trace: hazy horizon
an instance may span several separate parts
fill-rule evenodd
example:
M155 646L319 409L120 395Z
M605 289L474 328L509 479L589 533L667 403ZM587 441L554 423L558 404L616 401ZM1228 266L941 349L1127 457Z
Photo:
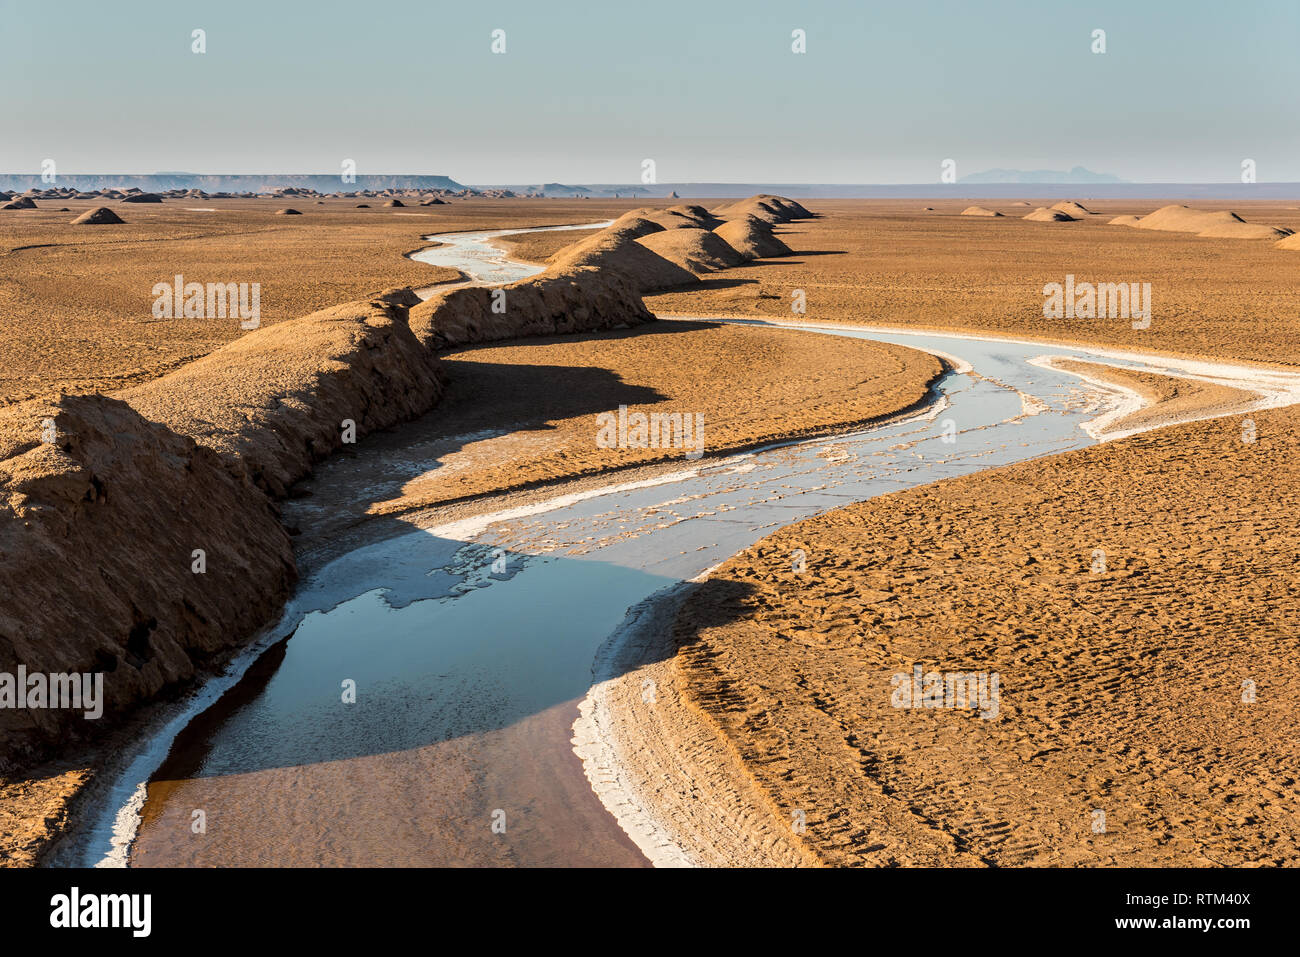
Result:
M1067 170L1078 165L1134 183L1239 183L1242 161L1255 160L1259 182L1300 182L1300 134L1290 120L1300 104L1300 68L1291 49L1300 31L1300 4L1265 0L1243 12L1211 2L1065 3L1046 9L1027 0L1002 0L979 9L943 0L875 11L847 2L691 4L670 0L647 10L589 6L561 13L511 0L487 11L458 4L257 4L243 0L200 10L141 0L125 11L79 0L62 5L57 25L37 6L0 2L8 45L0 76L11 95L10 128L0 147L0 170L35 173L51 158L61 175L110 175L182 170L212 175L338 174L343 160L355 160L358 174L445 175L465 184L640 183L643 160L654 159L656 183L778 183L900 185L939 183L944 159L954 159L957 178L988 169ZM806 31L806 53L791 52L795 29ZM206 53L192 53L194 29L205 30ZM1105 30L1106 53L1092 53L1096 29ZM496 29L504 30L505 53L491 52Z

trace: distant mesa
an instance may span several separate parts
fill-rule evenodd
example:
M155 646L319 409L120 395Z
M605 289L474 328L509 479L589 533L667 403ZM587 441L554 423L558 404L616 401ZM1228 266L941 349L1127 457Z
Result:
M1062 212L1071 217L1077 219L1087 216L1093 215L1092 211L1075 201L1061 201L1048 208L1053 210Z
M298 216L303 214L298 210L293 208L283 208L275 211L274 215Z
M996 168L967 175L959 178L957 183L976 184L1079 184L1122 183L1126 181L1112 174L1093 172L1081 166L1077 166L1068 171L1040 170L1027 171L1015 169Z
M29 197L24 196L20 196L4 204L0 209L10 210L27 209L34 209L38 208L35 202Z
M1046 208L1040 207L1021 218L1026 220L1042 222L1072 222L1076 221L1075 217L1055 208Z
M1003 213L978 206L970 206L963 210L960 215L969 216L994 217L1002 217Z
M100 206L86 211L71 221L72 225L84 224L93 225L122 224L126 222L109 208Z
M127 203L163 203L162 197L157 194L141 192L133 188L126 191L127 195L124 195L120 202Z
M772 225L751 215L747 215L731 220L715 228L714 232L747 260L778 257L791 255L792 251L785 243L775 236Z
M388 208L404 208L405 204L400 200L395 198L389 200L382 204L383 207Z
M1293 234L1292 230L1247 222L1236 213L1228 210L1215 211L1199 210L1183 205L1174 204L1163 207L1132 222L1122 223L1138 229L1191 233L1203 238L1260 239L1282 239ZM1116 224L1126 217L1118 217L1111 222Z

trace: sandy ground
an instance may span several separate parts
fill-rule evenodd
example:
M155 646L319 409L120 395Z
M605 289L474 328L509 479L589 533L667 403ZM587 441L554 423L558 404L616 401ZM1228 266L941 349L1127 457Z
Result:
M384 517L366 523L367 533L381 537L408 528L397 517L441 502L529 488L581 475L594 479L605 469L680 468L684 451L597 448L595 414L626 404L633 411L668 411L704 415L706 455L862 424L924 400L942 366L931 357L903 348L841 339L706 325L668 324L639 336L632 332L463 350L447 357L454 392L424 421L362 443L355 455L338 456L285 510L305 531L299 543L304 571L312 567L313 543L344 549L359 539L337 535L341 527L377 511ZM281 202L225 201L239 210L222 213L177 212L171 205L132 207L128 226L153 229L153 239L118 240L98 233L103 249L88 257L76 234L52 222L52 212L31 213L26 228L64 245L102 279L102 310L118 308L156 264L157 249L201 248L196 262L205 265L236 253L304 286L292 298L305 312L331 274L338 280L347 256L359 256L361 266L348 274L347 294L374 275L372 288L426 281L437 270L401 259L399 247L419 247L419 235L454 228L493 228L608 216L619 212L579 203L482 204L479 211L450 213L446 207L396 222L405 210L355 210L349 202L298 217L271 217ZM0 780L9 825L4 832L3 855L11 863L30 863L65 825L94 770L74 757L36 773ZM103 352L65 353L34 347L30 367L14 366L21 387L42 395L62 389L108 388L156 376L185 357L118 375L110 360L132 350L112 320L86 321L100 336ZM161 322L150 323L154 352L166 352L183 340L192 360L239 333L223 329L209 341ZM31 293L59 264L25 261L9 288ZM73 381L60 373L60 361L75 366L81 377ZM404 456L413 470L392 484ZM249 229L261 217L273 225ZM276 322L264 308L265 325ZM439 468L425 476L430 460Z
M1289 859L1294 852L1293 739L1286 697L1296 691L1295 662L1279 633L1296 591L1282 577L1295 560L1293 412L1255 413L1260 441L1245 445L1237 421L1198 423L872 501L785 531L728 564L693 597L675 666L694 725L673 728L678 740L715 739L692 747L702 770L722 761L762 788L767 828L805 811L809 833L790 853L838 862L1180 863ZM1104 225L1115 214L1148 212L1163 203L1087 203L1101 214L1081 223L1033 223L1007 218L958 217L964 202L818 202L823 218L777 227L797 256L723 271L689 292L648 297L655 311L863 322L986 331L1193 355L1295 364L1290 253L1265 242L1208 239ZM4 347L0 402L59 390L104 390L157 375L240 334L238 329L151 318L152 284L178 271L192 278L263 282L264 322L400 283L427 285L432 268L400 260L427 233L573 222L615 215L638 202L476 201L432 209L358 210L339 200L288 219L270 213L300 199L249 210L247 201L182 202L239 212L183 212L181 202L124 208L129 227L66 227L88 203L68 202L69 210L0 213L0 251L8 260L0 307L24 320ZM985 723L965 712L897 711L889 707L888 675L921 659L1006 669L1001 719ZM1152 282L1152 327L1134 331L1126 320L1044 320L1042 286L1069 273L1081 280ZM547 424L589 419L543 412L528 449L508 449L515 463L566 461ZM1300 214L1279 204L1233 204L1249 221L1296 228ZM796 584L779 579L789 541L801 537L810 569ZM1243 661L1259 686L1264 722L1239 703ZM42 786L30 827L64 814ZM520 254L541 259L557 241L543 233L520 242ZM1174 401L1206 401L1167 384L1128 382ZM466 465L434 480L482 472L469 443L457 453ZM1107 550L1111 571L1094 579L1087 567L1095 546ZM1111 808L1104 836L1088 832L1093 808ZM503 422L519 424L519 400L505 391ZM794 289L808 293L807 314L789 312ZM503 367L539 361L501 355L486 364ZM242 275L240 262L268 263L266 274ZM6 783L3 805L31 784ZM466 409L467 430L484 421L482 410ZM474 370L506 383L519 372ZM450 364L484 363L480 349ZM883 694L862 676L884 675Z
M1288 624L1300 610L1294 581L1300 496L1293 436L1300 412L1287 409L1255 413L1257 441L1244 443L1242 421L1230 418L1171 427L1084 450L894 494L789 527L724 565L690 597L677 625L677 681L715 722L784 815L805 809L808 847L832 864L1155 865L1295 864L1300 861L1300 807L1295 790L1300 662ZM991 721L964 709L907 709L893 706L891 677L924 671L997 673L1001 682L1000 709ZM808 552L807 573L793 574L788 556L795 547Z
M1111 385L1140 396L1143 407L1114 420L1100 433L1100 437L1133 431L1137 431L1194 418L1224 416L1248 411L1260 397L1256 392L1198 379L1158 374L1098 363L1058 359L1051 362L1051 367L1079 374L1087 380Z
M380 208L382 200L294 199L167 200L160 205L68 200L36 210L0 211L0 312L6 319L6 335L0 345L0 405L59 392L108 392L158 376L243 335L237 319L155 319L153 286L181 274L187 282L260 282L262 323L268 325L400 285L426 286L458 279L458 273L402 258L404 254L428 246L421 236L448 231L523 227L594 221L615 216L637 204L627 201L514 200L458 200L436 207ZM71 226L73 217L98 205L108 205L126 220L126 225ZM275 209L298 208L302 216L277 216ZM370 203L370 209L355 209L357 202Z
M1300 359L1294 345L1300 326L1295 300L1296 255L1267 241L1216 239L1106 225L1117 214L1146 214L1168 201L1091 201L1079 198L1098 214L1070 223L1027 222L1017 218L1025 207L980 201L1005 215L994 219L958 215L970 203L961 200L893 201L824 200L809 203L822 218L779 225L776 232L797 255L711 274L701 288L648 296L647 305L660 315L730 315L951 329L1127 347L1131 349L1295 365ZM1151 327L1135 330L1126 319L1045 319L1043 285L1064 282L1068 274L1080 282L1151 283ZM1295 201L1268 203L1196 204L1212 209L1233 208L1248 221L1300 229L1300 212ZM807 314L792 314L792 292L800 288L807 294ZM1034 206L1052 204L1025 196Z
M1225 865L1296 863L1300 823L1295 794L1297 659L1284 623L1295 618L1295 427L1300 411L1285 409L1175 426L1085 450L892 495L792 526L725 564L689 595L676 627L677 657L646 668L681 707L646 709L626 681L595 689L585 708L600 712L607 758L660 820L685 822L676 835L690 851L719 850L715 863L783 863L762 842L803 812L805 848L825 863L869 865ZM1160 204L1089 203L1104 215L1069 225L954 218L961 204L935 202L932 214L882 204L828 203L832 216L779 229L798 254L761 275L733 269L702 289L650 297L660 313L789 316L790 291L807 291L809 319L958 329L1287 365L1296 363L1286 252L1264 243L1152 234L1103 225L1120 212L1144 213ZM1112 424L1111 433L1243 408L1254 396L1216 384L1076 363L1079 371L1139 397L1149 405ZM1127 320L1043 320L1041 287L1068 274L1090 281L1152 282L1152 327L1135 331ZM998 673L1003 707L994 721L965 710L894 708L891 679L921 662L926 670ZM629 741L678 740L694 785L688 796L660 786L665 755L626 748ZM750 778L761 785L741 828L698 823L700 806L726 808ZM1238 204L1247 220L1296 227L1296 212L1273 205ZM794 576L788 556L797 547L810 555L807 573ZM700 744L700 713L717 734ZM612 809L631 792L616 788L605 801Z
M704 455L712 457L784 439L846 430L927 401L929 385L943 370L935 358L910 349L860 340L714 324L673 322L613 333L525 341L443 354L450 381L445 398L431 414L324 462L287 507L287 519L300 534L295 548L309 566L334 553L341 534L367 523L371 535L405 522L421 523L419 512L436 506L656 464L675 469L692 463L683 448L601 448L596 416L626 405L631 412L679 413L703 416Z
M547 232L525 233L501 237L495 243L507 251L512 259L544 265L555 253L568 246L598 233L599 229L559 232Z

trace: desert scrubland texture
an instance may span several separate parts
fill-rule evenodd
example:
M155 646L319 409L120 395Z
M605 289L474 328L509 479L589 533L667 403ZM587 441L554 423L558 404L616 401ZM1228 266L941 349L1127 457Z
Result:
M758 268L744 265L710 274L700 287L652 294L646 303L660 315L765 317L776 320L836 321L965 331L1126 347L1139 350L1293 365L1300 361L1296 347L1300 316L1295 307L1296 254L1266 239L1202 238L1197 234L1109 225L1110 220L1122 214L1146 216L1168 203L1088 199L1079 200L1091 212L1072 222L1026 222L1023 207L981 200L982 206L1006 214L997 218L960 215L969 204L960 200L894 201L819 200L815 205L819 218L778 224L775 234L797 253ZM1151 283L1151 327L1137 330L1124 318L1044 318L1044 285L1065 282L1067 275L1092 283ZM1300 230L1300 213L1295 202L1195 203L1208 211L1232 210L1251 224ZM792 313L792 293L799 288L807 294L807 314Z

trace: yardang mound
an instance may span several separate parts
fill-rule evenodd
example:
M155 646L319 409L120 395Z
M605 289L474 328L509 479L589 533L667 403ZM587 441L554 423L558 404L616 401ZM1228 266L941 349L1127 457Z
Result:
M1087 209L1079 203L1072 201L1062 201L1050 207L1050 209L1062 212L1073 218L1083 218L1081 217L1092 215L1092 211Z
M1072 222L1076 221L1075 217L1068 214L1055 208L1048 209L1040 207L1021 218L1028 220L1042 222Z
M1280 239L1292 234L1291 230L1246 222L1234 212L1197 210L1183 205L1168 205L1140 218L1138 222L1130 224L1136 229L1193 233L1202 238L1262 239Z
M664 258L697 274L711 272L739 265L744 261L744 257L719 235L708 230L691 228L660 231L643 237L636 241Z
M775 236L771 224L750 215L731 220L715 228L714 232L730 246L747 259L769 258L791 255L792 251L785 243Z
M1002 213L979 206L971 206L964 209L960 215L969 216L994 217L1002 217Z
M611 228L589 237L562 250L553 257L548 273L561 273L588 266L619 273L630 279L640 293L699 282L694 273L656 253L628 235L615 231Z
M90 224L94 225L105 224L125 224L123 220L113 211L106 207L98 207L86 211L70 222L74 225L81 224Z

